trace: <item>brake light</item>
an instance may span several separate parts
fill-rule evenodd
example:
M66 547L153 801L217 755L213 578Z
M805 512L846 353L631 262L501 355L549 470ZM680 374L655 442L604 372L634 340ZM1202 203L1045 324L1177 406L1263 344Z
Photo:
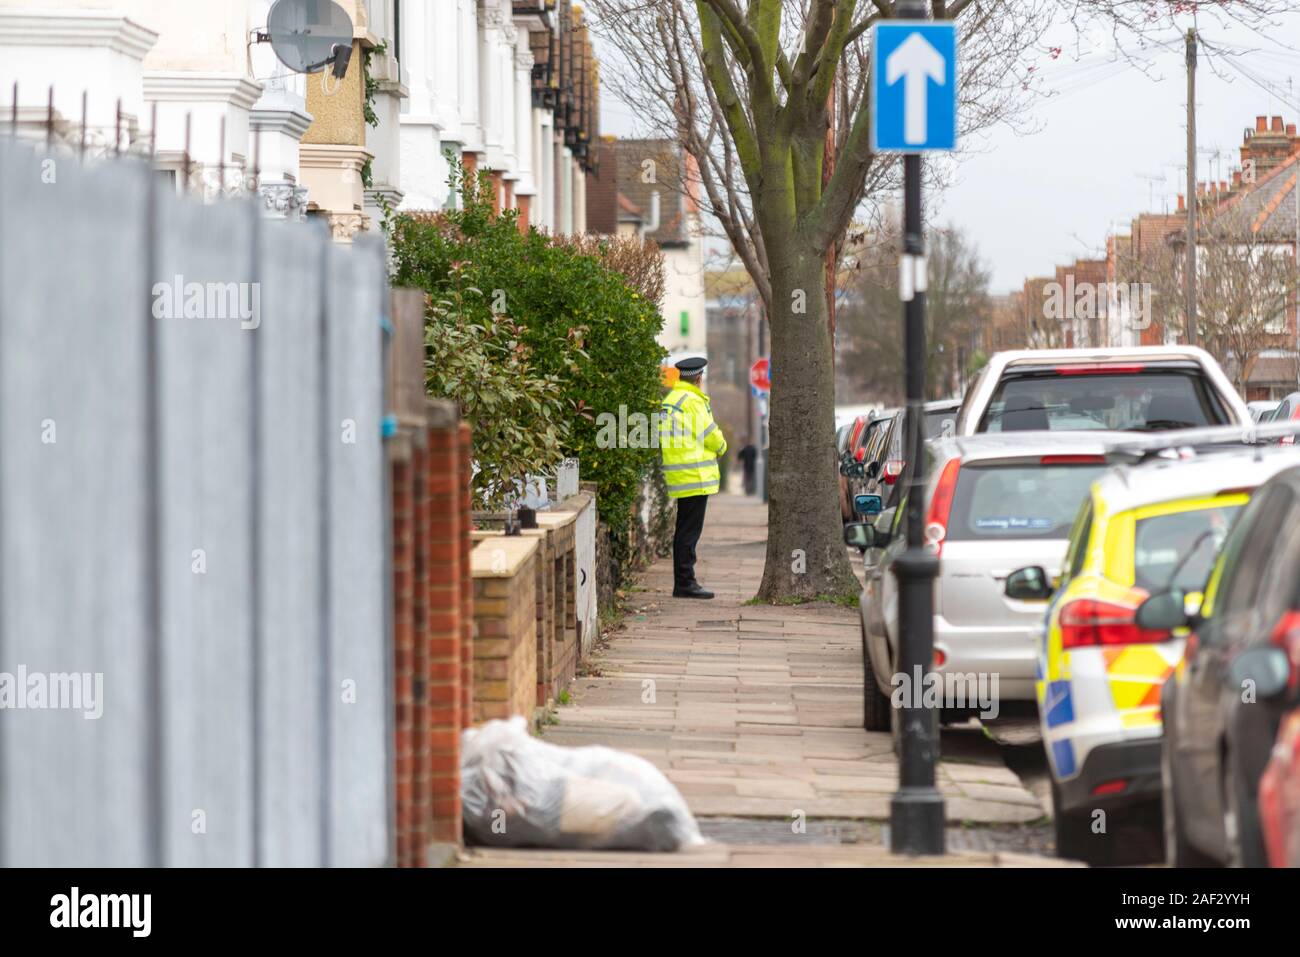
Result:
M1114 779L1098 784L1093 788L1091 793L1095 796L1101 796L1115 794L1124 791L1128 784L1127 779Z
M933 655L933 666L937 668L943 666L946 662L946 653L939 649L935 649Z
M949 460L944 466L929 502L924 529L924 549L937 556L941 554L943 540L946 536L946 529L949 519L953 497L960 467L960 460L955 458Z
M883 467L881 477L883 482L887 485L893 485L902 473L904 466L904 460L887 460Z
M1105 464L1105 455L1097 454L1057 454L1055 455L1045 455L1040 458L1040 464L1045 466L1054 465L1083 464Z
M1169 633L1162 630L1140 628L1134 620L1135 608L1106 601L1085 598L1072 601L1063 606L1059 614L1062 648L1149 643L1158 643L1168 639Z
M1290 674L1288 680L1288 687L1293 693L1300 685L1300 611L1288 610L1278 621L1270 637L1271 643L1285 651L1290 663Z
M866 448L859 448L854 454L854 458L856 462L861 463L865 460Z
M1056 374L1061 375L1119 374L1137 373L1145 369L1145 364L1119 364L1101 363L1099 364L1083 364L1060 366L1056 367Z

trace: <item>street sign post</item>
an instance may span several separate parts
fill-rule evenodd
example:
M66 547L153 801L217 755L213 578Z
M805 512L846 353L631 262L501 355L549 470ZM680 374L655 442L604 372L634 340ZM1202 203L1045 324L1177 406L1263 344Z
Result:
M904 308L906 423L906 549L892 564L899 586L899 648L896 672L904 677L905 689L930 673L933 656L933 584L938 572L938 559L925 545L924 404L926 386L925 297L927 275L922 218L921 153L956 148L957 44L955 24L929 22L929 0L897 0L896 13L901 19L875 25L872 43L871 141L874 150L904 152L904 227L899 269L899 292ZM921 686L911 687L898 711L899 787L891 801L890 846L893 853L940 854L944 852L944 801L936 786L936 766L939 754L938 714L935 708L921 706L929 697Z
M935 23L919 19L882 22L874 27L871 74L873 101L870 119L871 143L874 151L949 151L955 149L957 122L956 26L950 22Z

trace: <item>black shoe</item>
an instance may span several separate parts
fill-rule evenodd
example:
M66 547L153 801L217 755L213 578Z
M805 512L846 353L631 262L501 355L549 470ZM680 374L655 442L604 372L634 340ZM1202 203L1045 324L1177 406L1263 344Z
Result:
M703 599L713 599L714 593L705 589L697 582L693 582L685 586L675 586L672 597Z

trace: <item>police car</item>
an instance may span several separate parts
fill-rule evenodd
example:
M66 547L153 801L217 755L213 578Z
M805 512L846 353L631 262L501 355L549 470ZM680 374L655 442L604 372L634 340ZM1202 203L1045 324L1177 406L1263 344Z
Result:
M1126 812L1138 808L1149 812L1160 797L1160 689L1183 659L1183 635L1142 629L1135 621L1135 610L1148 595L1174 586L1193 594L1203 588L1220 543L1253 490L1282 469L1300 464L1300 453L1287 448L1232 448L1181 449L1111 469L1092 483L1072 528L1059 581L1051 582L1042 567L1020 568L1007 577L1008 597L1051 598L1038 650L1036 691L1042 735L1049 762L1058 855L1101 864L1110 860L1116 849L1115 836L1125 823L1158 829L1158 816Z

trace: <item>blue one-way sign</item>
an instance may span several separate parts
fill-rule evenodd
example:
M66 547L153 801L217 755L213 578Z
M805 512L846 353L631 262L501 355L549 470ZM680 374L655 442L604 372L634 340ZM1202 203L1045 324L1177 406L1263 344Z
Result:
M956 145L957 65L957 37L955 23L899 20L879 23L873 28L871 90L871 143L874 151L915 152L953 150Z

